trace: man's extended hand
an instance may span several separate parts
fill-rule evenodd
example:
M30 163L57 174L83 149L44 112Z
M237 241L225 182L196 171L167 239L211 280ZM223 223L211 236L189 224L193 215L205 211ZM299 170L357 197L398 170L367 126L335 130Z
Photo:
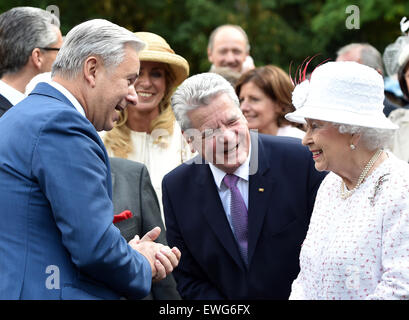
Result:
M165 278L168 274L172 272L174 268L178 265L181 255L181 253L177 247L170 248L159 243L154 242L158 237L161 231L160 227L155 227L144 235L140 240L138 234L133 239L129 241L129 245L134 249L146 257L149 262L151 266L152 272L152 281L159 281Z

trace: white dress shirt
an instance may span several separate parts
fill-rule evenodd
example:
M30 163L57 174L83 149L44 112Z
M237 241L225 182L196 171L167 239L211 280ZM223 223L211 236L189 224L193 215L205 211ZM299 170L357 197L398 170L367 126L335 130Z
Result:
M4 81L0 80L0 94L4 96L12 105L15 105L25 98L25 95L16 89L12 87L6 83Z
M46 82L62 93L74 106L78 111L79 112L85 117L85 112L83 108L76 98L72 95L70 91L69 91L64 87L60 84L56 82L51 80Z
M231 229L233 230L230 211L231 194L229 189L227 187L223 182L223 179L227 172L225 172L215 166L211 163L209 163L210 168L212 172L218 191L225 213L230 225ZM237 184L239 190L245 203L247 210L248 208L249 182L249 169L251 150L251 143L249 147L249 152L246 160L233 174L239 177Z

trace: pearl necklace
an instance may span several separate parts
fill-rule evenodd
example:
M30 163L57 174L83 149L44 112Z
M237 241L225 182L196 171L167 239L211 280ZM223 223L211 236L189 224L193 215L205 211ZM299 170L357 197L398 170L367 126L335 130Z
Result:
M380 149L379 149L369 161L365 167L360 175L357 183L353 189L349 190L348 191L345 185L344 181L342 181L341 186L341 198L344 200L351 196L362 183L369 172L384 150Z

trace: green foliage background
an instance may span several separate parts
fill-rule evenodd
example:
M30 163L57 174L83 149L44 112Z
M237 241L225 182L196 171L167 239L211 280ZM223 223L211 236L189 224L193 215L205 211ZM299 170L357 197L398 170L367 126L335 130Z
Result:
M0 4L0 13L16 6L32 6L44 8L50 5L57 5L60 11L61 28L64 35L76 24L92 18L105 18L132 31L150 31L162 35L176 51L188 60L191 68L191 74L207 71L210 66L206 55L207 40L211 31L220 24L229 23L241 25L247 31L251 45L251 54L257 66L268 64L277 64L285 70L289 69L290 62L297 66L307 57L318 53L322 55L312 63L316 64L327 58L333 59L338 48L350 42L367 42L373 45L382 53L387 45L395 40L400 34L399 22L404 15L409 16L409 0L364 0L360 1L342 0L325 1L321 0L220 0L216 1L204 0L74 0L48 0L16 1L2 0ZM345 22L350 14L346 13L346 8L351 5L357 5L360 11L360 29L347 29Z

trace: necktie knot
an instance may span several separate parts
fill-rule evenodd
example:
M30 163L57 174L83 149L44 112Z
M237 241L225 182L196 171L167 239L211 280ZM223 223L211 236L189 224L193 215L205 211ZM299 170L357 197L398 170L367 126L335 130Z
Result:
M235 175L231 174L226 174L223 180L226 186L230 189L231 189L236 186L239 179L239 177Z

